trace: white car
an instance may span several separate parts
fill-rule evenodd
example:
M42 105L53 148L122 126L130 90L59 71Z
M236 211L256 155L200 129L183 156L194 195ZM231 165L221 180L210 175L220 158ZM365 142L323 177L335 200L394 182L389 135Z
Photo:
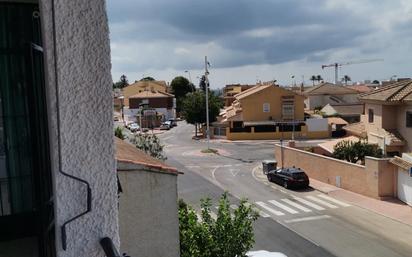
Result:
M284 254L279 252L269 252L265 250L261 250L257 251L250 251L245 254L249 257L288 257Z
M135 132L139 130L140 128L140 127L137 123L133 123L128 126L130 127L128 127L131 132Z

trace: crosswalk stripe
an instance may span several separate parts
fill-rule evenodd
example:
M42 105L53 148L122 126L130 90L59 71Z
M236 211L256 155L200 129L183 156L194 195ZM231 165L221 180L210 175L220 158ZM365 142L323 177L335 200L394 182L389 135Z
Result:
M230 207L231 209L235 210L239 207L237 205L233 204L231 204Z
M324 200L319 199L313 196L306 196L306 198L307 198L322 205L327 206L327 207L335 209L338 208L338 207L334 205L324 201Z
M251 208L259 214L259 216L266 218L270 217L270 215L259 209L255 207L253 207ZM248 203L245 203L245 206L248 207L250 206L250 203L246 202Z
M285 214L281 212L273 209L271 208L266 204L262 202L256 202L256 204L260 206L266 210L278 216L282 216Z
M279 202L275 200L269 200L268 202L288 212L292 214L296 214L299 213L299 212Z
M342 206L344 207L348 207L352 205L346 203L333 198L322 194L320 194L317 196L327 200Z
M280 199L283 201L296 208L301 210L305 212L312 212L311 210L303 206L288 199Z
M318 205L308 201L304 199L298 197L294 197L294 199L306 205L318 210L324 210L326 209Z
M317 220L329 218L331 217L327 215L319 215L321 216L316 216L300 218L288 220L283 221L286 223L293 223L307 221Z

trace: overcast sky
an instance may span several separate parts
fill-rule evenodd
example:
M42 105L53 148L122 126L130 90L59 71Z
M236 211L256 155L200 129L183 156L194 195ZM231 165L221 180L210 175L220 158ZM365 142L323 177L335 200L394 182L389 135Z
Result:
M198 85L198 78L204 71L204 56L207 55L210 63L210 81L213 88L222 87L226 84L236 83L249 84L254 83L258 80L267 81L276 79L281 85L294 83L293 74L297 83L301 83L303 75L307 84L311 83L309 76L319 74L327 81L334 81L334 68L321 69L321 65L337 62L347 62L371 59L385 59L377 62L342 66L339 72L339 78L346 74L356 81L368 79L388 80L391 76L406 77L412 76L412 0L207 0L106 0L109 18L113 78L116 82L123 73L132 82L146 76L151 76L159 80L171 81L175 76L183 75L189 78L189 74L184 71L189 70L193 83Z

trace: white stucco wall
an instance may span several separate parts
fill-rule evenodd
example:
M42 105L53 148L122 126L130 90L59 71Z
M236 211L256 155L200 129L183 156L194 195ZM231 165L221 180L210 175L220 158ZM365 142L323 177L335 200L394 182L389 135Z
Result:
M165 174L141 169L139 170L118 171L119 177L122 186L123 192L120 196L119 212L119 216L121 247L120 248L122 253L124 252L131 256L147 257L160 256L176 257L180 256L179 233L177 198L177 176L172 174Z
M118 204L113 142L112 105L110 52L105 0L54 0L55 12L56 50L54 46L52 6L53 0L40 0L40 6L43 30L46 66L46 81L52 165L55 187L57 257L76 256L100 257L105 256L99 244L99 240L107 235L119 246L118 227ZM67 220L85 210L86 206L85 186L59 173L59 169L90 182L92 190L92 212L67 225L67 251L62 251L60 226ZM59 147L61 151L61 167L59 163ZM57 144L59 135L61 139L61 145ZM60 134L57 128L60 119Z

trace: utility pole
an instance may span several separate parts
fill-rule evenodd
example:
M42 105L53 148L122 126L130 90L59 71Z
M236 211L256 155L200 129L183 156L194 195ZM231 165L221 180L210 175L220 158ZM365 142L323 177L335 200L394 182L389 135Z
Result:
M207 56L205 56L205 78L206 88L205 92L206 98L206 122L207 126L206 130L207 142L207 147L208 151L210 149L209 146L210 135L209 134L209 112L208 95L209 85L208 74L209 74L208 70L208 66L209 64L207 60Z

